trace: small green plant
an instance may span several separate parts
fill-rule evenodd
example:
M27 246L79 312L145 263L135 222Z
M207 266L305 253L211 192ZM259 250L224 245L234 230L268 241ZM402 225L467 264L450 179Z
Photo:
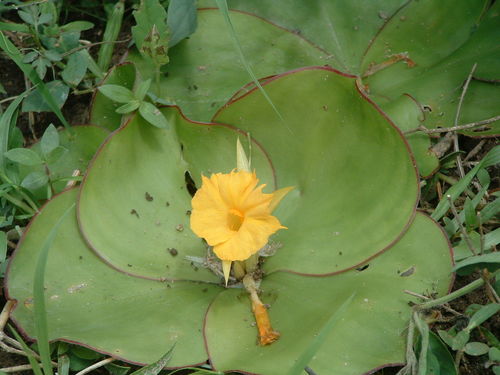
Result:
M147 94L151 84L151 80L149 79L139 83L135 91L134 92L122 86L110 84L106 84L99 87L99 91L114 102L123 104L115 110L117 113L122 115L131 113L137 110L146 121L152 125L161 128L168 128L169 126L167 119L155 105L145 100L146 94Z

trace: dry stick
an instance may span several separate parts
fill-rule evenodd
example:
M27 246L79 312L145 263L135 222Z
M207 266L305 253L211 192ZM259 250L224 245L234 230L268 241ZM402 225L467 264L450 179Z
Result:
M482 148L486 141L485 139L482 139L467 155L464 159L463 161L464 163L469 160L477 154Z
M470 73L463 87L462 93L460 97L454 122L454 126L457 126L464 98L466 93L473 74L477 66L477 63L474 63ZM465 175L460 154L458 154L456 158L458 170L462 179ZM458 136L455 132L453 140L454 144L454 151L456 152L460 151L458 140Z
M32 369L32 367L30 364L26 364L26 365L13 366L13 367L0 368L0 371L7 373L13 373L22 371L26 371ZM40 366L42 365L40 364L39 364Z
M105 359L98 362L82 370L75 375L83 375L88 373L94 370L112 362L116 359L111 357L106 359Z
M0 348L1 348L6 352L19 355L26 356L26 354L23 350L14 348L6 344L2 341L0 341Z
M452 126L454 127L445 128L429 129L423 126L420 126L414 129L404 132L405 136L406 135L418 132L422 132L428 134L447 133L457 131L465 130L492 123L496 121L500 120L500 115L499 115L483 120L462 125Z
M9 318L10 313L12 309L14 306L14 301L10 300L8 300L4 306L0 314L0 332L3 332L6 324Z
M477 253L467 233L465 228L461 222L457 211L451 198L451 194L446 196L447 199L453 214L463 236L466 243L473 255L477 255Z
M28 125L34 140L36 141L39 139L36 137L36 133L34 127L35 117L34 119L34 114L31 110L29 113L28 111ZM24 76L25 86L26 90L31 90L32 86L31 87L31 83L26 75Z

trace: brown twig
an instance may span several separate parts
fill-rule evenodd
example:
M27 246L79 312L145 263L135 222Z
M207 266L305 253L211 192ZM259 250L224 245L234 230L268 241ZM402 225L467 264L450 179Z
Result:
M465 162L469 160L476 155L477 155L482 148L483 146L486 142L486 140L482 139L467 155L464 159L463 162Z
M500 115L483 120L475 122L462 125L459 125L447 128L443 128L429 129L423 126L420 126L416 128L409 130L403 133L406 135L418 132L422 132L428 134L446 133L458 131L465 130L478 127L484 125L500 120Z

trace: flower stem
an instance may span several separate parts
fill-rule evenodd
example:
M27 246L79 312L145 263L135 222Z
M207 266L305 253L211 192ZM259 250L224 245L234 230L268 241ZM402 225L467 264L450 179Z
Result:
M272 328L267 310L265 306L261 301L258 296L257 287L253 278L252 274L246 274L243 279L243 283L245 287L249 293L252 304L252 308L258 329L259 333L259 342L261 346L270 345L280 337L280 333L276 331Z

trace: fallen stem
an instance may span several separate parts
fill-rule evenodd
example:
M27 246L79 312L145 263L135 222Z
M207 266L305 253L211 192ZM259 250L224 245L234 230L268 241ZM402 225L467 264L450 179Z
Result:
M467 294L484 285L485 281L482 277L457 290L447 295L437 299L431 301L425 302L421 304L415 305L415 308L419 310L423 310L432 308L449 302L455 299ZM490 274L490 279L493 278L500 273L500 269Z
M403 133L406 135L418 132L422 132L428 134L446 133L451 132L470 129L480 126L489 124L494 122L500 120L500 115L483 120L475 122L462 125L459 125L447 128L443 128L429 129L424 126L420 126L416 128L409 130Z
M83 375L88 373L94 370L112 362L115 361L115 358L109 357L94 364L82 370L75 375Z
M13 367L0 368L0 372L11 373L23 371L31 370L32 368L33 367L29 364L25 364L27 365L11 366ZM42 365L40 364L39 364L40 366Z

